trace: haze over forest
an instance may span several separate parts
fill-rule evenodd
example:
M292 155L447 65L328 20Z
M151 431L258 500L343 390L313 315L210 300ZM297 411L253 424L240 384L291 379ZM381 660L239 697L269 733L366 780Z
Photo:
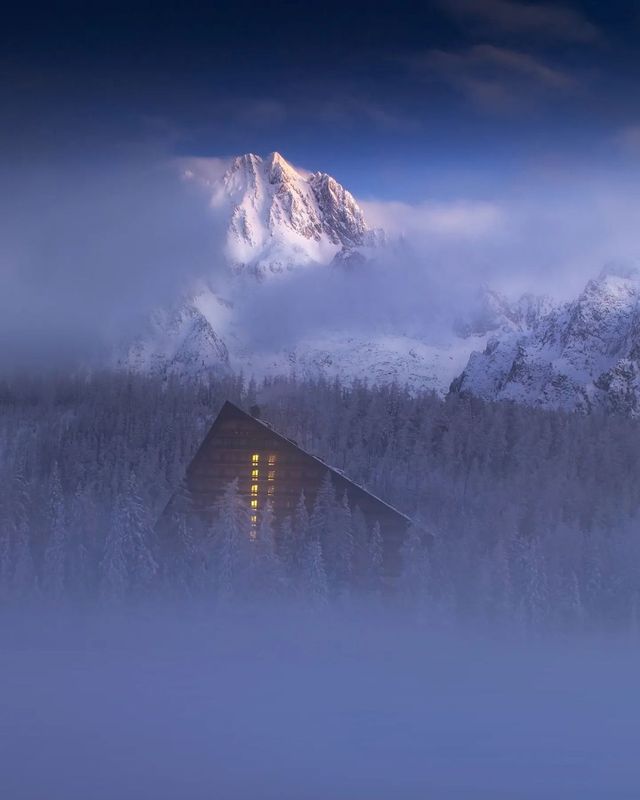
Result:
M5 10L0 29L0 504L0 795L9 799L261 798L631 800L639 791L637 680L640 620L640 106L638 94L640 9L634 0L605 4L584 0L435 0L388 3L116 3L21 4Z

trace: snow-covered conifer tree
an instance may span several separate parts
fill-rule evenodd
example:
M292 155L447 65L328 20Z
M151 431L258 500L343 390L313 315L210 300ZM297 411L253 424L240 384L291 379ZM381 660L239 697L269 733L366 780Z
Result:
M306 601L313 607L322 607L327 604L328 596L328 589L327 578L323 560L320 542L316 538L311 538L305 543L301 567L301 574L303 595Z
M135 474L129 475L127 495L118 497L115 505L111 527L107 536L103 557L100 565L101 591L102 597L118 603L133 598L141 599L148 596L158 571L158 564L150 548L151 532L148 514L139 495Z
M52 602L58 602L62 600L66 589L66 573L68 552L67 522L64 504L59 468L56 461L53 467L49 482L48 512L46 522L48 535L44 553L42 583L43 589L48 600Z
M383 561L384 556L383 551L383 541L380 524L377 520L373 525L367 545L367 558L368 578L367 582L370 588L376 590L380 588L383 575L383 570L384 566Z
M274 531L274 517L271 503L267 502L262 512L260 522L256 532L256 537L250 544L252 567L251 574L252 592L262 596L274 595L281 589L281 565L275 548Z
M425 610L429 598L430 582L430 562L426 544L423 539L423 531L416 525L409 526L401 551L402 567L400 579L400 589L404 598L421 612Z
M238 492L238 482L236 478L226 486L218 507L217 519L214 525L216 575L218 596L221 601L226 602L246 588L246 584L250 562L250 521L248 508Z

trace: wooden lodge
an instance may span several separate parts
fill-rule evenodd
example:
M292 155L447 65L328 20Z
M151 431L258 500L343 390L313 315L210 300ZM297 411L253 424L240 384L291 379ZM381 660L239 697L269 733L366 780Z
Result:
M276 522L293 513L303 490L310 513L319 488L329 472L337 497L341 498L346 493L352 511L359 508L370 528L378 521L382 532L385 572L390 576L398 573L400 561L400 548L410 521L408 517L349 479L340 471L331 467L321 459L303 450L292 440L277 433L269 424L255 416L226 401L188 468L183 486L189 493L193 507L200 515L207 516L214 512L216 504L228 484L237 479L239 493L247 502L252 528L258 525L261 511L267 502L271 502ZM171 500L162 517L170 512Z

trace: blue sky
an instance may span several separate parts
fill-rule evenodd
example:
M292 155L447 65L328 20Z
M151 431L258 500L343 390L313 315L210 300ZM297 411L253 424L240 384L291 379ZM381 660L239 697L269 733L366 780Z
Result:
M508 185L514 176L548 163L598 164L612 170L634 168L640 147L640 111L636 90L640 57L636 49L640 9L633 1L542 3L513 0L435 0L431 2L331 3L265 2L257 4L190 3L26 4L10 13L2 32L3 104L9 123L3 136L4 152L33 158L44 155L103 156L109 149L153 143L180 154L218 155L279 150L293 161L333 173L359 195L414 201L433 195L484 195L488 186Z

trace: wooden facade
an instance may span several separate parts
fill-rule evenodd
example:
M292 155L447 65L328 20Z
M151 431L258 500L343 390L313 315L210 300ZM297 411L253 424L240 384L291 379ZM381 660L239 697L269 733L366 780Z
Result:
M293 441L277 433L266 423L242 410L230 402L226 402L188 468L185 480L194 507L202 516L211 514L226 486L237 478L239 492L245 499L250 510L252 526L258 524L260 512L270 500L277 521L281 521L287 514L292 514L303 491L311 513L317 492L326 475L330 474L338 498L346 492L352 510L359 508L370 526L379 521L384 543L385 569L389 575L396 573L399 567L399 551L410 520L404 515L350 480L318 458L304 451Z

